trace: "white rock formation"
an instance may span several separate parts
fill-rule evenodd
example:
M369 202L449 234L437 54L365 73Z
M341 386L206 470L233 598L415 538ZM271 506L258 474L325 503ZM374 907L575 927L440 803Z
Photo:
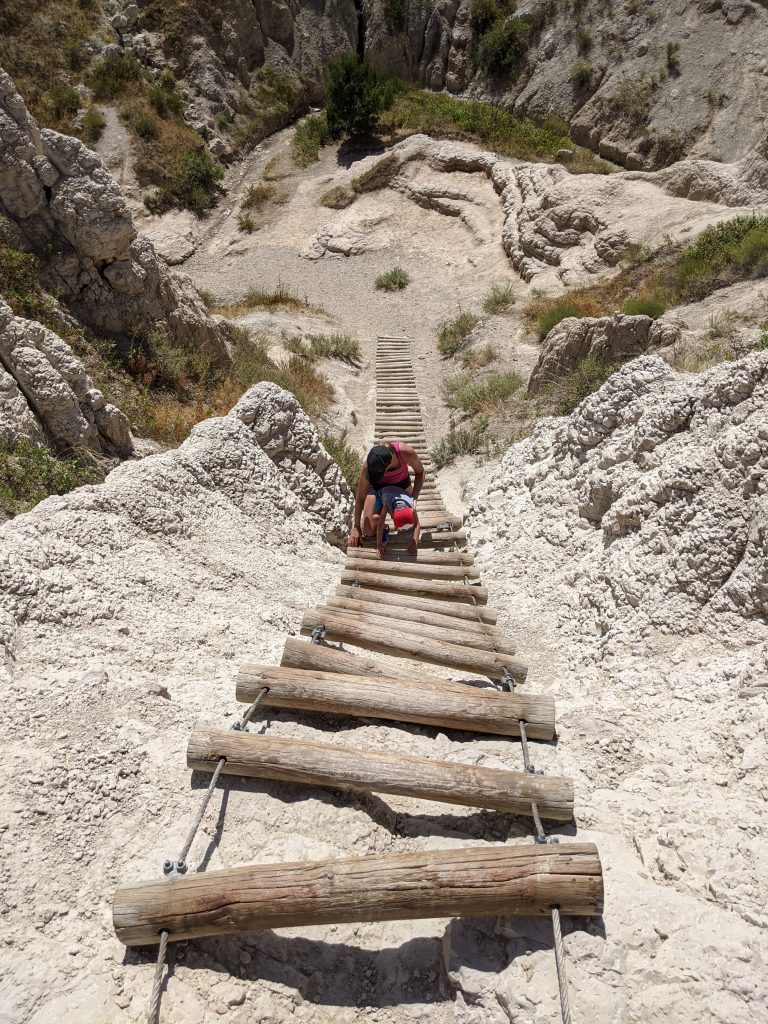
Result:
M540 356L528 382L528 390L535 393L541 391L576 367L585 358L594 357L606 363L622 362L656 348L674 344L680 336L682 325L673 317L664 317L656 320L644 315L628 315L617 313L610 317L590 318L567 317L549 331L543 343Z
M83 446L96 452L125 457L133 453L133 440L128 419L120 410L106 402L101 392L95 388L82 363L74 354L68 344L55 333L37 322L16 316L0 297L0 442L10 445L22 437L37 443L50 439L58 448L71 449Z
M657 357L644 356L626 365L568 418L543 421L532 437L510 449L486 491L476 497L467 519L479 566L532 668L527 686L553 692L558 705L558 746L536 752L537 767L575 776L578 835L598 841L606 874L605 937L576 926L566 938L575 1015L598 1022L649 1021L763 1022L768 1018L766 981L768 862L760 853L766 840L768 655L768 533L765 516L768 481L768 355L757 354L695 376L680 375ZM512 963L498 978L458 962L452 979L468 1003L504 1008L492 1020L554 1020L538 993L544 960L532 951L549 942L546 932L514 924L501 928ZM486 949L498 948L487 934Z
M51 290L61 290L63 300L82 322L98 332L131 335L137 330L164 330L173 344L204 349L215 362L228 362L226 329L210 315L188 279L171 274L148 240L137 234L131 215L118 187L97 156L78 140L46 129L39 130L7 74L0 69L0 211L9 219L9 228L19 247L46 254L44 277Z

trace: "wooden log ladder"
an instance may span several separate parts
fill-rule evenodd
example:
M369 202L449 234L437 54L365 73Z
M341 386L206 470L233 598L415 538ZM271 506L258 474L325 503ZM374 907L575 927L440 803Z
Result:
M425 482L417 505L424 532L418 557L408 555L409 534L392 531L385 560L379 560L373 542L347 552L340 585L320 606L305 613L301 632L313 640L287 637L280 666L244 664L239 671L236 699L250 705L260 695L264 706L351 716L521 738L525 770L501 769L199 726L188 741L187 762L191 769L344 790L395 794L534 817L539 842L243 867L184 875L174 871L160 880L122 885L115 894L112 915L117 936L128 946L157 943L164 934L170 941L275 927L463 915L552 915L559 937L559 914L600 916L603 905L602 869L596 847L589 843L545 844L540 818L561 822L572 819L574 796L571 779L533 774L528 765L528 740L553 740L556 711L552 697L518 692L514 686L526 680L527 666L497 623L458 517L444 507L428 453L408 339L378 338L375 437L412 442L425 467ZM449 681L411 667L414 660L486 677L503 687ZM328 643L348 644L362 650L356 655ZM399 661L383 666L380 654Z

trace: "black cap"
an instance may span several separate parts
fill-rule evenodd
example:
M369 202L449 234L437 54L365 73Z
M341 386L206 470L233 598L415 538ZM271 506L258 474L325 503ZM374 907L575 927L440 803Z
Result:
M367 461L368 476L370 484L375 487L379 485L381 479L388 469L392 457L392 453L389 447L385 445L376 445L368 452Z

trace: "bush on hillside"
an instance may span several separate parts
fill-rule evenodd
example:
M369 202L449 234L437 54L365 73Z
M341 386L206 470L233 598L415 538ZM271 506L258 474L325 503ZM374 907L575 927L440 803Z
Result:
M347 54L340 57L330 68L330 78L326 92L326 114L328 129L332 138L339 138L345 134L354 137L373 133L378 125L379 117L390 101L389 92L385 83L372 65L354 55Z

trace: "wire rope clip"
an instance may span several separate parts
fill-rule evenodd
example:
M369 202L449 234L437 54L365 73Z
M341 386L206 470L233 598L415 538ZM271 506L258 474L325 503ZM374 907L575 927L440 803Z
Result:
M241 721L236 721L230 726L231 730L239 732L248 732L248 723Z
M516 684L508 668L505 665L501 677L501 689L512 693L516 688Z
M165 859L163 866L163 871L166 876L173 877L177 877L186 874L187 870L186 860L176 861L169 859Z
M312 631L311 638L311 643L318 645L322 643L326 635L326 627L323 625L319 625Z
M436 532L448 532L452 529L452 524L448 521L439 524L436 528Z

